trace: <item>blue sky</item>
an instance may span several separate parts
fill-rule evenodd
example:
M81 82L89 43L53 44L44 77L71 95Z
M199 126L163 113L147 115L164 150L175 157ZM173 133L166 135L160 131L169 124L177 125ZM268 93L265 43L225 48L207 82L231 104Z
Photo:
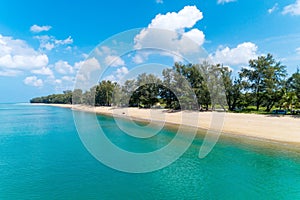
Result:
M27 102L32 97L62 92L73 87L74 78L78 69L87 56L99 43L116 34L133 28L152 27L165 28L189 34L197 42L205 48L213 60L229 66L236 72L243 66L247 66L247 60L269 53L273 54L276 59L286 65L290 74L295 72L300 63L300 0L270 0L266 1L256 0L212 0L208 1L202 0L188 0L176 1L172 0L98 1L87 0L83 1L32 1L2 0L0 9L0 102ZM111 73L115 76L128 73L128 68L121 57L116 60L118 64Z

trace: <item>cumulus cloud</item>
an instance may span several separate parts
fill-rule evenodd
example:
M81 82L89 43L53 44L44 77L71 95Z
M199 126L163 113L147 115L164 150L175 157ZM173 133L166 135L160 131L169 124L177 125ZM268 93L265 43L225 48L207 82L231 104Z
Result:
M48 42L44 44L40 44L42 45L39 47L44 48L49 51L53 49L55 46L54 44Z
M39 79L35 76L28 76L30 77L26 77L23 81L26 85L28 85L36 87L42 87L43 85L43 80Z
M44 67L40 69L31 70L31 73L41 75L54 76L53 72L50 68L46 67Z
M140 64L144 63L144 61L148 59L149 56L154 54L158 54L157 50L158 51L162 54L162 52L158 50L150 49L145 49L137 51L130 55L128 56L131 57L132 57L132 62L136 64Z
M113 82L119 82L125 75L129 73L128 67L127 69L125 66L119 68L111 74L103 78L105 80L109 80Z
M91 57L93 58L90 58L82 62L80 62L74 65L77 66L77 65L79 66L80 64L81 69L88 72L91 72L101 69L100 63L98 61L95 57Z
M282 12L282 14L285 14L283 15L288 14L293 15L297 16L295 15L300 15L300 0L296 0L296 2L292 4L285 6Z
M83 90L87 90L89 89L96 84L99 80L101 66L99 62L95 57L91 57L84 61L79 62L74 64L74 68L78 68L79 69L76 77L75 88L79 88Z
M106 65L112 67L118 67L123 66L125 65L125 61L120 57L118 55L117 51L111 49L110 47L106 46L101 46L101 48L96 48L95 51L97 56L102 63L100 64Z
M156 3L159 4L163 4L163 0L156 0Z
M205 39L205 36L203 32L198 29L193 29L188 32L185 32L183 35L191 39L199 45L202 45Z
M55 40L55 44L65 45L66 44L72 44L73 42L73 40L71 36L69 36L69 37L63 40Z
M172 51L178 54L185 53L197 52L205 40L205 36L203 32L197 28L193 28L197 22L203 19L203 15L201 11L195 6L186 6L178 12L169 12L165 14L159 14L155 16L155 17L148 26L148 27L140 31L140 33L135 36L134 40L136 49L149 48L153 48ZM147 58L142 55L137 55L133 58L133 62L138 63ZM169 55L175 55L170 53Z
M120 67L122 68L118 68L116 72L116 76L119 80L120 79L125 75L128 74L129 71L128 68L124 67Z
M197 22L203 18L203 13L199 10L198 10L196 6L185 6L184 8L177 13L175 12L169 12L165 14L158 14L151 22L148 26L148 28L154 28L167 29L169 30L182 32L184 28L192 28Z
M101 46L101 48L96 48L95 51L97 55L102 56L112 55L117 53L116 51L112 50L107 46Z
M226 65L247 65L249 60L252 59L256 58L258 56L257 52L258 48L254 43L248 42L244 42L244 43L237 45L238 46L234 48L224 47L219 47L214 54L211 54L210 57L214 63L220 63Z
M2 71L1 75L8 74L12 76L12 75L16 75L19 73L13 73L15 72L28 70L37 69L47 66L48 62L48 56L37 51L36 51L31 47L24 41L19 39L14 39L11 37L4 36L0 35L0 71ZM6 71L6 73L3 72Z
M61 79L65 81L72 82L74 81L74 77L70 76L63 76Z
M52 27L48 25L44 26L39 26L35 24L36 25L33 25L30 27L30 31L36 33L38 33L44 31L49 31Z
M268 13L270 14L274 12L278 9L278 3L275 3L275 4L272 8L268 9Z
M296 49L296 53L299 54L300 54L300 47Z
M55 79L54 82L56 84L62 84L62 80L58 79Z
M3 69L1 70L0 68L0 76L8 76L12 77L17 76L23 73L21 72L23 71L17 70L7 69Z
M33 37L38 40L39 40L40 44L40 50L47 50L49 51L60 46L72 44L73 42L73 40L71 36L68 37L68 38L61 40L57 39L53 36L45 35L40 35Z
M237 1L235 0L218 0L217 3L218 4L223 4Z
M69 76L56 77L54 76L48 76L47 78L43 80L43 85L48 85L56 91L59 92L66 90L72 90L74 86L74 83L75 77Z
M139 54L136 54L132 59L133 62L137 64L140 64L144 62L144 58Z
M66 61L58 60L60 61L57 61L54 65L54 67L56 71L57 72L61 74L70 74L74 73L74 70L72 66Z
M106 66L107 65L113 67L123 66L125 65L125 61L120 58L119 56L108 55L105 59Z

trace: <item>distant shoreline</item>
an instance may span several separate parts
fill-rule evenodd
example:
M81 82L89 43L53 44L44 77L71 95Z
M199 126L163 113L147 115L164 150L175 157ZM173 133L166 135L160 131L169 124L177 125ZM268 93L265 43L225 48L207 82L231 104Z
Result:
M222 131L222 137L225 137L235 139L250 139L250 140L264 143L267 142L277 145L282 145L287 148L300 148L300 118L289 116L268 115L250 114L230 113L226 113L224 119ZM128 108L98 107L92 107L80 105L62 104L32 104L35 105L42 105L60 107L72 109L86 112L90 112L99 114L112 116L114 115L119 117L130 118L147 122L150 118L155 121L162 121L169 125L180 125L189 126L193 125L198 127L201 131L209 129L213 112L180 111L178 112L168 112L164 109L150 109ZM195 117L199 119L198 123L194 125ZM185 119L183 124L181 119L184 114ZM162 120L162 115L164 119Z

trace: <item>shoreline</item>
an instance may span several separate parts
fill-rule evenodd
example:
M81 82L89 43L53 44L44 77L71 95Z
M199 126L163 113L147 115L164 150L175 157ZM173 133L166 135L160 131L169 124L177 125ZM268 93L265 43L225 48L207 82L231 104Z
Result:
M223 123L222 132L219 139L226 139L231 138L234 140L252 140L245 143L254 143L258 142L263 144L268 143L277 146L279 145L289 149L294 149L296 148L300 150L300 118L289 116L267 115L232 113L225 113L224 117L222 117ZM34 105L42 105L66 108L85 112L89 112L98 114L118 117L149 123L163 123L168 126L178 126L182 125L188 127L194 126L198 128L200 133L209 129L213 128L212 118L217 112L207 112L187 111L169 112L165 109L150 109L128 108L100 107L92 107L80 105L62 104L31 104Z

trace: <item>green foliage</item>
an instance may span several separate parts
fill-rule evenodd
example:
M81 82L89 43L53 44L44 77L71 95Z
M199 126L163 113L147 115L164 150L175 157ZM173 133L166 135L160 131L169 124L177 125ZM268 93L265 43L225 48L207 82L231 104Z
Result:
M286 87L288 91L288 92L292 92L296 93L298 99L300 99L300 72L298 68L297 71L297 72L293 74L292 75L290 78L288 78L287 82Z
M225 67L221 66L220 69L222 74L222 78L225 90L226 99L229 111L233 111L238 107L246 106L243 103L241 90L242 88L241 79L239 78L238 80L237 78L233 79L232 75L232 71L227 67Z
M135 80L126 80L122 85L108 81L102 81L97 85L86 91L76 89L73 91L64 91L63 94L55 94L31 99L30 103L50 103L81 104L101 106L125 106L145 108L156 107L158 106L176 110L181 109L204 110L221 108L236 112L256 113L265 114L270 112L273 107L283 109L292 110L300 107L299 101L300 97L300 75L299 70L286 80L286 67L275 61L272 55L268 54L249 61L249 67L243 67L239 73L239 77L233 77L232 72L230 69L219 64L213 66L206 61L199 64L187 64L175 63L173 68L167 68L162 71L162 79L152 74L141 73Z
M72 92L70 91L64 91L63 94L54 94L46 96L34 98L30 100L30 103L44 103L61 104L72 104Z
M95 105L98 106L111 106L112 102L112 97L115 87L117 84L110 81L105 81L105 80L101 82L96 86L95 93Z
M249 63L249 68L242 68L241 73L240 71L240 76L244 84L244 89L250 91L253 95L253 100L256 107L257 112L262 104L266 107L266 111L270 111L274 105L279 99L281 95L277 92L282 88L284 79L286 75L286 71L285 67L280 62L276 62L272 55L268 54L267 56L260 56L256 59L250 60Z

